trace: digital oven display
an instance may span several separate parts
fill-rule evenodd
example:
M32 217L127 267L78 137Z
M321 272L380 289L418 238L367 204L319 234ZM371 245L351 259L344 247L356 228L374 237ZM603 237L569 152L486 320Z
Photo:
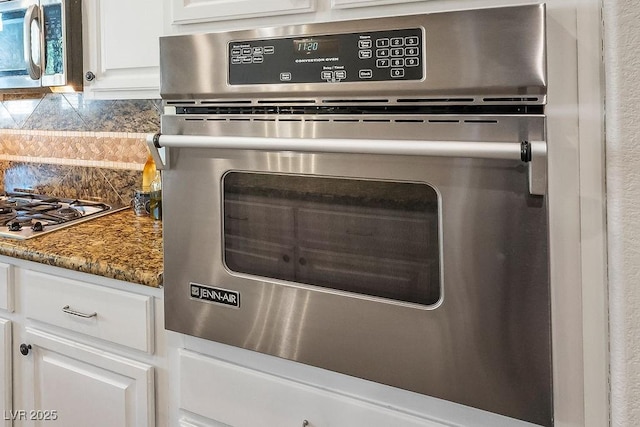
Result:
M339 44L337 38L321 37L315 38L293 39L293 51L294 57L310 57L333 56L338 56Z

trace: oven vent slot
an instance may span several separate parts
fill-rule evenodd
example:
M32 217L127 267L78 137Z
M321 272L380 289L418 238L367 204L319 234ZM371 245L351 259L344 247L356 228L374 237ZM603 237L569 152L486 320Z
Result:
M255 106L232 106L198 105L194 106L184 105L175 107L177 115L327 115L399 115L416 114L427 115L470 114L474 115L485 114L497 115L508 114L544 114L544 105L408 105L404 105L336 105L332 106L326 105L321 106L313 105L291 105L279 106L275 105Z
M464 123L483 124L497 124L498 122L498 120L494 120L476 119L467 119L469 120L464 120Z
M427 103L446 103L444 104L451 103L473 103L475 98L408 98L406 99L398 99L397 102L400 103L414 103L418 104Z
M249 104L253 103L249 100L226 100L224 101L201 101L200 104L205 105L216 105L235 104ZM176 103L171 103L174 104L179 104L179 102L174 102Z
M488 97L483 99L484 102L500 102L498 103L505 102L538 102L540 99L537 97Z
M316 102L313 100L258 100L257 103L260 104L294 104L292 105L299 104L313 104Z
M360 104L379 103L377 104L383 103L387 103L391 102L387 99L329 99L327 100L323 100L322 103L327 104L344 104L355 105Z
M458 124L462 123L469 124L498 124L500 120L494 119L466 119L462 120L456 119L439 119L403 118L394 119L390 118L373 118L369 117L365 118L352 117L346 118L332 117L328 118L308 117L301 116L297 117L248 117L184 117L185 121L231 122L321 122L344 123L389 123L412 124L421 124L425 123L438 124Z

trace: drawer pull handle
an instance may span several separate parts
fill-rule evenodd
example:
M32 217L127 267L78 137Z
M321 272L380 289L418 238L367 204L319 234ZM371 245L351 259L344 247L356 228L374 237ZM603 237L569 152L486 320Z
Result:
M62 308L62 311L68 314L84 318L89 318L96 317L98 312L94 312L89 314L76 311L71 309L69 305L67 305Z

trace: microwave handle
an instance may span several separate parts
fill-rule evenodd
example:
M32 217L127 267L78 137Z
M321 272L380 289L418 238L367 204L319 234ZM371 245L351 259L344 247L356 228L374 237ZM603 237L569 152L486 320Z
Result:
M546 195L547 177L547 145L546 141L493 142L394 140L325 139L301 138L224 137L216 136L172 135L151 134L146 138L149 148L159 168L168 168L168 154L167 147L189 148L238 149L248 150L314 152L368 154L449 157L513 160L520 160L528 164L529 192L535 195Z
M34 80L40 79L42 73L40 65L33 62L32 51L33 41L31 35L31 27L33 22L37 23L41 32L41 22L42 24L40 9L39 5L32 5L28 7L24 20L24 51L26 67L30 77ZM39 44L38 49L41 50L40 44L40 40L35 41ZM39 55L43 55L41 51Z

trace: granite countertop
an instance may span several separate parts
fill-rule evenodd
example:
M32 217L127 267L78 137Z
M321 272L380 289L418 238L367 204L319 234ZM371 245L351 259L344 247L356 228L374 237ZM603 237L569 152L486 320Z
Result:
M162 287L163 255L161 222L148 217L136 217L131 209L127 209L27 240L22 240L0 237L0 255L8 256L27 260L153 287Z

